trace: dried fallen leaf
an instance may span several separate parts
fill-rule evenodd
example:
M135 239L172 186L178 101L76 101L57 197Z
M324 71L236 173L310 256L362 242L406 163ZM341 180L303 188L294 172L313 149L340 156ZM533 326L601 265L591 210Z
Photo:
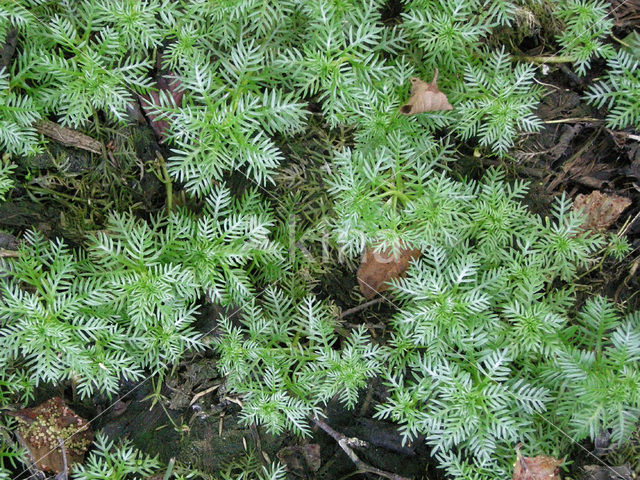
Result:
M411 261L417 259L422 252L418 249L409 249L401 248L397 256L393 255L390 248L381 252L375 252L374 248L370 247L365 250L362 261L357 273L357 277L362 295L368 299L372 299L377 293L385 291L389 288L388 282L393 279L403 276L408 268Z
M573 210L577 211L581 210L586 217L582 227L586 230L605 230L613 224L627 207L631 205L631 200L622 196L604 194L598 191L594 191L588 195L579 194L576 198L573 205Z
M168 76L160 76L157 81L158 87L158 91L150 91L149 94L139 96L142 108L149 120L150 125L159 139L159 143L163 143L166 138L166 132L169 126L168 120L163 119L158 119L158 114L154 113L157 107L161 105L160 95L159 91L164 91L172 97L174 104L180 106L184 93L180 88L180 81L171 77L175 74L170 71Z
M559 471L558 467L562 464L562 460L559 460L552 457L543 456L529 457L523 457L520 453L519 448L516 448L517 458L514 469L512 480L560 480Z
M82 462L84 454L93 441L93 435L86 420L79 416L65 404L61 398L54 397L35 407L22 409L12 414L18 419L19 425L16 433L20 442L28 451L35 466L42 471L52 471L60 474L64 469L64 461L62 452L60 448L60 439L64 442L67 465L69 470L73 464Z
M278 459L284 464L287 470L295 475L305 478L310 476L306 474L310 472L315 472L319 470L321 466L320 446L317 444L307 444L303 445L295 445L286 447L280 450L277 454Z
M432 111L452 110L453 108L449 102L446 95L438 90L437 82L438 71L436 68L433 79L429 84L415 77L411 77L410 81L412 85L411 91L411 95L407 103L400 108L400 113L408 115L413 115L425 112Z

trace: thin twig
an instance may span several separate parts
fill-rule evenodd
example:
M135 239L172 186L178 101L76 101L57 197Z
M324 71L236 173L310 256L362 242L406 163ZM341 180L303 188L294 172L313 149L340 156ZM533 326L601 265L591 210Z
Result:
M362 461L353 450L352 447L364 447L369 444L357 438L350 438L335 430L325 422L316 417L311 420L334 439L345 453L352 461L355 465L358 473L369 473L393 480L411 480L406 477L401 476L397 474L378 469Z
M68 465L66 451L64 442L62 438L58 438L58 442L60 446L62 458L63 466L63 470L59 475L59 480L68 480Z
M598 123L603 120L599 119L590 117L580 117L576 118L567 118L552 120L547 120L542 122L546 124L569 123L589 122Z
M13 257L18 257L20 254L20 252L14 250L0 249L0 258Z
M214 391L221 386L219 385L221 384L217 384L209 388L194 395L194 396L191 401L190 400L189 406L193 405L197 400L206 395Z
M549 63L572 63L576 61L576 58L572 56L529 56L525 55L519 56L512 56L513 60L526 61L538 64Z
M339 317L341 319L349 315L356 313L369 307L385 301L385 297L379 297L374 299L347 310L341 313Z

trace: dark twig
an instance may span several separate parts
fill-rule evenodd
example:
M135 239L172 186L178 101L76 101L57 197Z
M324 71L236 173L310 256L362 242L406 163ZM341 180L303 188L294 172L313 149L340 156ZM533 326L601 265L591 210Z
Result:
M343 434L335 430L325 422L317 418L311 418L314 423L334 439L355 465L358 473L369 473L393 480L411 480L406 477L401 476L397 474L378 469L362 461L353 450L352 447L366 447L368 443L354 437L352 438L347 437Z
M356 313L369 307L385 301L385 297L379 297L374 299L347 310L341 313L340 316L341 319L349 315Z

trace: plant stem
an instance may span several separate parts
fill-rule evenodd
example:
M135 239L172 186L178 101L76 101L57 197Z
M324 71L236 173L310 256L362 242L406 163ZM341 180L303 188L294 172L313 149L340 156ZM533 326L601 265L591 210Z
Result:
M631 45L623 40L622 40L611 34L611 38L622 45L627 48L631 48Z
M156 156L159 164L162 176L161 179L165 186L166 194L166 203L167 211L171 212L173 208L173 187L171 179L169 173L167 169L165 160L162 155L158 152L156 152Z

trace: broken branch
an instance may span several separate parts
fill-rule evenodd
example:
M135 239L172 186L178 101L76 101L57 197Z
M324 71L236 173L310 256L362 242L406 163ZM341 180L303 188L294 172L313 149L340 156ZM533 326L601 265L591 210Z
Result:
M347 437L343 434L335 430L325 422L316 417L311 420L319 427L334 439L345 453L352 461L355 465L358 473L369 473L393 480L411 480L407 478L394 473L381 470L362 461L353 450L352 447L362 448L369 444L355 437L351 438Z
M103 150L102 143L82 133L59 125L48 120L43 120L36 123L35 127L38 132L66 146L83 149L98 154L102 154Z

